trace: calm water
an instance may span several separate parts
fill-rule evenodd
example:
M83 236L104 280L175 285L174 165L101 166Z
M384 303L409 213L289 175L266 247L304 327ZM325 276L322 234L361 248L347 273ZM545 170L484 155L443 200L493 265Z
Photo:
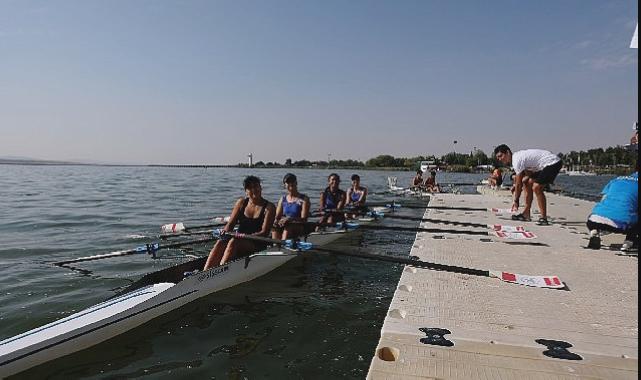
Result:
M217 379L298 378L364 378L377 342L381 325L400 275L401 266L341 257L313 256L291 262L262 278L204 298L119 337L84 351L31 370L22 376L57 379L80 378L102 379L117 378L213 378ZM212 217L228 214L235 199L243 195L242 178L251 173L262 177L265 198L275 201L282 192L280 181L286 170L193 169L130 167L28 166L0 165L0 340L60 318L102 301L144 274L185 260L184 252L162 252L156 261L142 255L79 264L83 272L51 266L54 261L130 248L156 239L161 224L181 221L195 225ZM362 246L372 253L407 255L414 238L412 233L365 233L361 237L341 242L341 246ZM316 207L319 193L326 183L327 170L298 170L300 191L308 194ZM611 177L593 177L559 177L556 183L566 189L595 195ZM385 190L387 175L397 175L400 184L410 182L412 172L362 171L362 183L375 192ZM440 182L475 182L487 175L439 173ZM206 254L211 246L202 246L186 252L190 254ZM346 181L352 171L338 171Z

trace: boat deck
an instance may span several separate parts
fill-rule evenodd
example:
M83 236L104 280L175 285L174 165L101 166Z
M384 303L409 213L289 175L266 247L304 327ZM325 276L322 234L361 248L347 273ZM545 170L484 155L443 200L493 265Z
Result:
M549 213L553 225L540 227L534 223L512 222L508 215L498 215L488 212L427 209L425 217L492 224L522 225L539 236L534 242L506 242L494 237L489 243L478 237L446 235L441 239L429 233L418 233L411 254L422 260L481 269L502 270L531 275L556 275L567 284L567 290L544 289L517 285L490 278L424 270L405 267L383 326L379 343L368 373L367 379L406 379L419 378L454 379L637 379L638 372L638 256L621 255L618 249L623 240L623 235L604 235L601 251L585 249L588 239L585 221L594 203L547 193ZM437 194L432 199L430 205L450 206L510 208L509 192L481 190L479 195ZM449 334L442 335L452 346L435 345L439 339L428 339L422 328L449 329ZM558 341L557 348L552 350L558 357L546 356L547 347L536 340Z

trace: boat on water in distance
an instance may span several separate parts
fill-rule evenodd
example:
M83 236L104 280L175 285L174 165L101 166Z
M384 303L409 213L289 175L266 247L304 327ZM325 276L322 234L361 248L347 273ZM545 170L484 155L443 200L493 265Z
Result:
M570 171L566 171L565 174L569 176L596 176L597 174L593 172L581 171L576 171L572 170Z

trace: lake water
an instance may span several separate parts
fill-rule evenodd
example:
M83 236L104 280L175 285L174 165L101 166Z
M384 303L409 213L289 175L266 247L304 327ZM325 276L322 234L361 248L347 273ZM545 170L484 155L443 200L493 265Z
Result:
M215 379L364 378L379 337L380 329L403 266L350 258L312 255L303 259L294 260L262 278L206 297L109 341L26 372L21 377L58 379L81 378L95 379L130 378L158 379L207 378ZM136 247L142 242L156 241L161 224L183 221L187 225L201 224L209 218L228 214L235 199L243 196L242 181L247 174L257 174L263 181L264 197L275 202L283 192L280 182L286 169L227 169L72 166L38 166L0 165L0 340L63 317L104 300L143 275L186 260L185 253L205 255L212 246L200 246L186 251L160 252L160 259L153 260L145 255L122 257L80 264L81 271L73 271L51 265L54 261ZM342 248L360 246L372 253L407 255L414 238L412 233L365 231L361 236L340 243ZM320 190L325 187L328 170L291 170L298 176L300 190L310 196L313 207L317 207ZM570 177L558 177L557 184L571 191L596 195L612 176ZM362 183L374 192L383 192L387 186L387 176L398 176L400 185L409 184L412 172L361 171ZM488 175L482 174L441 173L439 182L476 182ZM346 186L353 171L338 170ZM382 195L370 197L374 201L391 199Z

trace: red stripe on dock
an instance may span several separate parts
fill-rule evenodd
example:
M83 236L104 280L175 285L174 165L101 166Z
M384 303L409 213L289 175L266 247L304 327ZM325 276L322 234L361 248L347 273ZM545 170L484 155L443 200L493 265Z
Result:
M551 286L552 284L552 282L549 277L544 277L544 282L545 280L546 285Z
M511 273L506 272L502 272L502 279L506 281L510 281L515 282L516 280L516 275Z

